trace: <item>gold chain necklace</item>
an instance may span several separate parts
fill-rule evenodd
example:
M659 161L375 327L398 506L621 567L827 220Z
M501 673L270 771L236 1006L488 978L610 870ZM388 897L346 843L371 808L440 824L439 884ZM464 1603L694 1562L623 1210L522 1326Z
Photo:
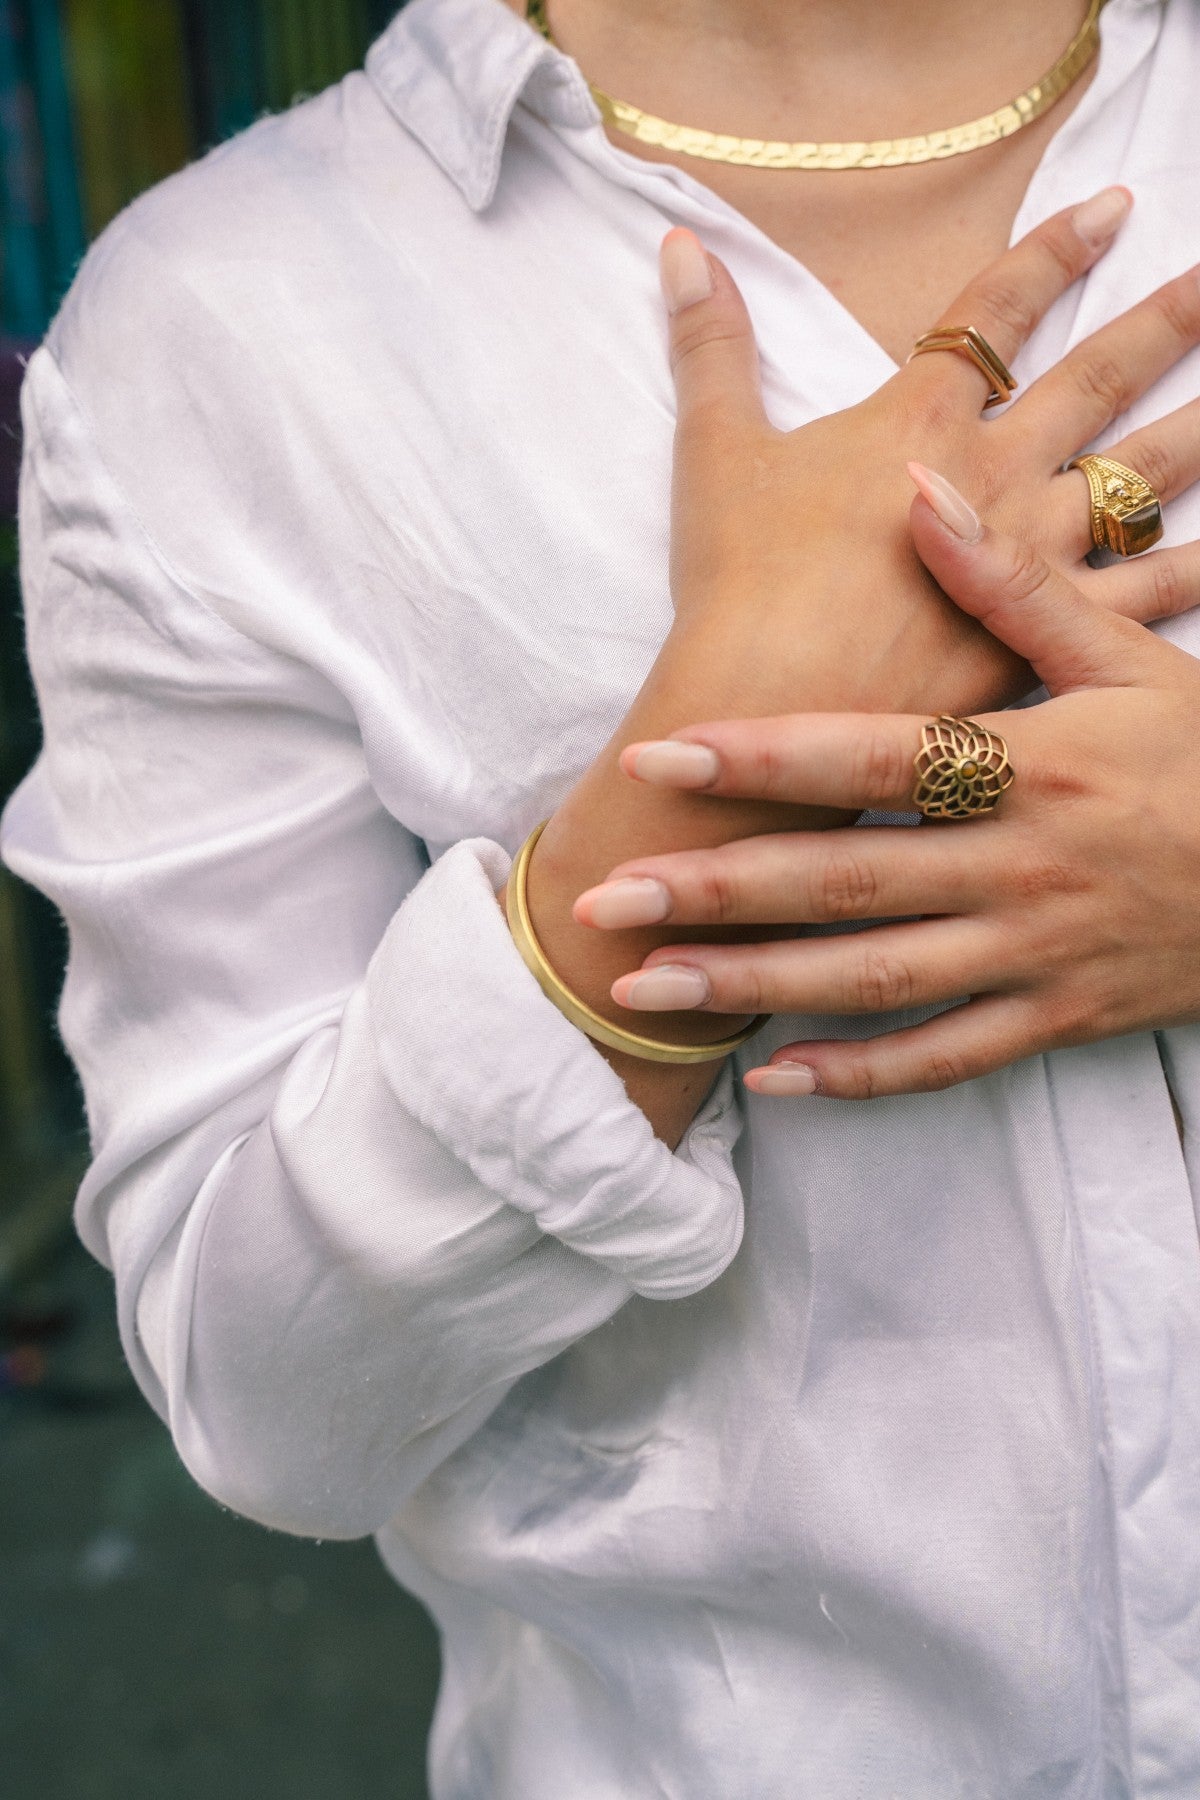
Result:
M1107 0L1091 0L1084 23L1054 66L1028 89L997 110L965 124L918 136L865 142L831 143L767 141L730 136L674 124L618 100L590 84L590 92L607 124L641 142L688 156L719 162L763 168L821 170L866 169L917 164L964 154L1012 135L1042 116L1072 87L1092 62L1100 46L1099 15ZM553 45L544 0L527 0L526 19Z

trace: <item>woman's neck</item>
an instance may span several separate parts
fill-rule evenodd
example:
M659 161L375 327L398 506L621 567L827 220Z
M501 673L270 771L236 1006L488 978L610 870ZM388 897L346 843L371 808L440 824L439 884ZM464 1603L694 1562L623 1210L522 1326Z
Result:
M592 83L647 110L683 123L744 136L815 140L893 137L938 129L994 109L1028 86L1055 61L1083 20L1085 0L895 0L643 0L547 0L555 41L577 60ZM525 0L507 0L523 14Z

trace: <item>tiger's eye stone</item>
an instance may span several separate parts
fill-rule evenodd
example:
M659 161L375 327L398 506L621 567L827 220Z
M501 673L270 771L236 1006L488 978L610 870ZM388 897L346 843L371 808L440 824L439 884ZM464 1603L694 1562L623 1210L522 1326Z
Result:
M1149 503L1125 514L1120 519L1108 516L1106 535L1108 547L1125 556L1140 554L1158 541L1163 531L1161 512L1157 499L1152 499Z

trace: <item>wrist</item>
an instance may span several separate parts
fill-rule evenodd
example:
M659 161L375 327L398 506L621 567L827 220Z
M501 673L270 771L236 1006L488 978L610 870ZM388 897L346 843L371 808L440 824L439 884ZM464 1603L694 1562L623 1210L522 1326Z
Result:
M1037 686L1027 664L1001 645L974 619L966 619L945 597L909 611L886 632L863 633L858 610L845 606L846 570L835 581L814 576L806 599L808 620L797 619L794 608L766 605L750 594L744 604L697 607L674 621L642 693L659 688L687 705L687 723L738 717L766 717L805 711L876 712L965 715L1005 707Z
M597 1012L577 995L562 979L545 954L534 928L528 902L527 873L546 824L545 820L530 833L517 856L505 890L505 911L510 933L524 962L543 992L567 1019L600 1046L643 1060L661 1064L688 1065L717 1061L738 1047L766 1021L767 1014L755 1018L751 1024L721 1039L689 1044L673 1039L654 1038L633 1028L634 1019L619 1024Z
M709 847L762 833L817 828L844 823L849 815L651 787L628 777L617 763L623 745L645 737L659 737L714 712L691 704L697 691L669 665L658 666L610 743L570 791L547 822L528 866L526 896L532 927L552 968L573 994L614 1024L683 1045L716 1041L748 1021L706 1011L632 1012L612 999L611 987L618 977L636 970L650 952L672 943L696 941L693 928L665 924L603 932L576 921L573 904L583 891L602 882L614 867L633 858L679 849ZM761 938L764 927L707 928L701 935L706 941L735 942Z
M567 992L600 1019L621 1029L677 1046L706 1044L725 1038L750 1019L702 1010L655 1012L627 1008L613 999L611 989L617 978L637 969L649 953L672 942L695 941L695 930L657 926L605 932L577 922L572 909L580 893L604 879L609 870L628 857L724 839L699 834L687 809L670 805L675 796L613 793L604 782L575 789L546 823L527 865L525 884L526 916L543 958ZM504 894L506 913L515 900L515 865ZM705 932L702 936L724 938L748 933ZM638 787L617 772L617 778L631 788ZM637 802L649 801L643 817Z
M760 611L750 625L746 613L715 608L678 621L665 640L643 692L668 699L672 710L683 711L679 724L730 718L767 717L802 711L897 711L897 670L893 658L842 635L837 628L804 634L793 615L763 618ZM836 614L836 601L830 598L829 612Z

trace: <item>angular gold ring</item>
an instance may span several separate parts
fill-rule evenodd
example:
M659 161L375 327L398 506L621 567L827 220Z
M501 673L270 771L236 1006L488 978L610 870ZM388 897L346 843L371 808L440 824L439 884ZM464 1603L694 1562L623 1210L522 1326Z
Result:
M1015 778L1005 740L973 720L941 715L922 728L922 745L914 760L915 780L912 799L918 810L928 818L960 820L991 811Z
M1019 384L1000 357L978 330L972 326L946 326L927 332L917 340L907 361L911 361L917 355L934 351L955 351L967 356L991 384L991 392L984 406L984 410L1010 400Z
M1095 547L1109 550L1122 557L1136 555L1153 546L1163 535L1162 509L1156 492L1141 475L1121 463L1099 454L1086 454L1075 458L1065 466L1069 469L1079 468L1085 475L1089 487L1091 533Z

